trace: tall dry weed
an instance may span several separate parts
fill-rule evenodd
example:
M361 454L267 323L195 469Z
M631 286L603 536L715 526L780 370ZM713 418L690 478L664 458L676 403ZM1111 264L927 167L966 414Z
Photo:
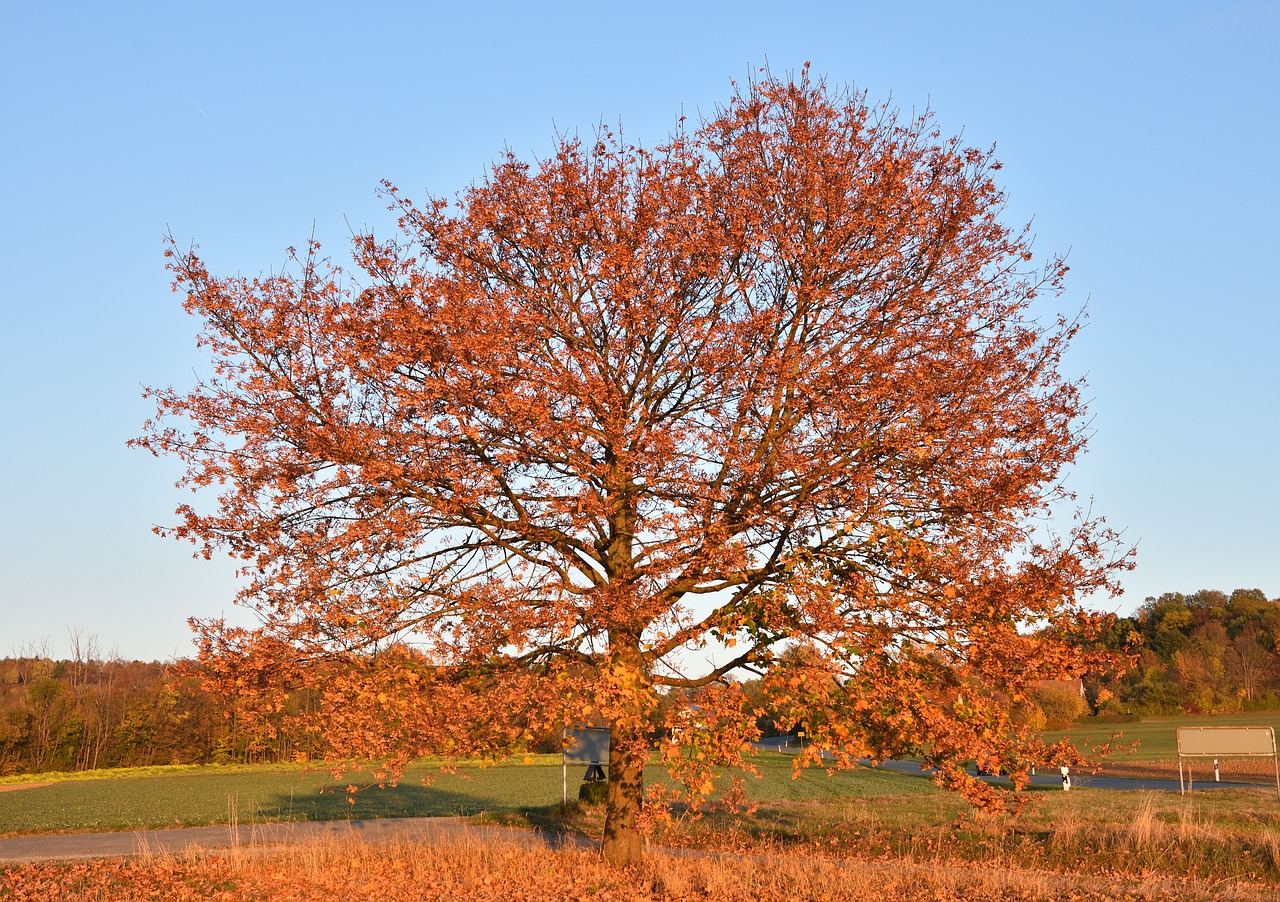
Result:
M1233 899L1243 902L1274 902L1275 887L1240 883L1200 884L1156 876L1143 879L1060 873L1018 867L936 862L924 864L898 860L836 859L794 855L725 855L653 851L644 867L624 871L609 869L592 850L552 850L529 836L518 842L465 834L444 839L375 845L344 837L281 847L259 842L244 845L237 855L154 854L129 860L0 868L0 899L10 902L71 898L97 902L121 900L323 900L393 899L399 902L446 899L464 902L560 902L564 900L607 900L611 902L686 902L691 899L724 902L784 902L788 900L894 900L898 902L1059 902L1108 899L1181 902Z
M1153 793L1147 792L1142 797L1128 826L1127 847L1134 852L1145 852L1158 845L1164 835L1164 826L1158 817L1156 800Z

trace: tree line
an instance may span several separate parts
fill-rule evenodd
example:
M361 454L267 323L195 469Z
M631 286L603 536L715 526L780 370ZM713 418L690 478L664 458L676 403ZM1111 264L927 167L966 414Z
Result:
M1093 711L1102 714L1207 714L1280 709L1280 598L1270 599L1259 589L1237 589L1229 593L1206 589L1191 594L1167 593L1147 599L1132 616L1118 618L1102 640L1110 648L1126 652L1134 658L1134 666L1127 671L1097 674L1086 682Z
M0 775L170 764L242 763L286 760L322 753L321 747L306 730L273 730L271 725L241 717L236 697L223 697L207 688L196 661L146 662L96 655L91 642L87 650L74 640L72 657L57 660L38 648L0 659ZM287 715L305 715L306 697L299 693L281 701L279 722Z
M56 660L37 648L0 660L0 775L180 763L243 763L323 758L334 751L331 739L316 727L317 692L300 687L265 706L242 668L234 680L206 672L207 664L192 658L165 663L132 661L97 654L96 645L73 636L71 657ZM1132 668L1087 674L1083 700L1057 685L1042 686L1015 703L1017 714L1039 728L1052 728L1082 716L1200 714L1280 709L1280 598L1270 599L1259 589L1238 589L1230 593L1214 590L1165 594L1147 599L1132 616L1116 618L1101 644L1133 661ZM795 730L797 721L771 709L754 680L743 685L742 702L760 712L756 724L765 734ZM551 751L557 748L557 733L543 731L526 739L530 751ZM664 706L696 705L699 698L677 692L664 699Z

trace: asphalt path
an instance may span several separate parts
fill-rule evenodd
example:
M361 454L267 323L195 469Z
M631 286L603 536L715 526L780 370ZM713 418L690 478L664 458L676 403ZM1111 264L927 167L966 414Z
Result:
M1121 778L1090 774L1086 772L1074 771L1070 774L1072 788L1087 788L1126 791L1146 790L1151 791L1181 791L1179 780L1145 778ZM882 762L875 766L906 773L923 774L919 761L891 760ZM1194 791L1217 788L1257 788L1257 784L1225 782L1210 782L1195 781L1187 784L1187 788ZM1030 778L1031 786L1062 787L1061 773L1038 773ZM1009 784L1009 778L975 774L987 782Z
M1096 775L1074 770L1071 774L1071 788L1088 788L1121 791L1181 791L1179 780L1147 778L1124 778ZM916 775L924 775L920 762L911 760L887 760L874 764L867 758L860 762L869 767L877 767L898 772ZM790 743L784 738L770 737L754 743L759 750L793 754L798 753L799 748L792 739ZM1258 784L1249 783L1204 781L1196 780L1187 784L1187 788L1194 791L1219 788L1257 788ZM1040 773L1030 778L1031 785L1061 788L1061 775L1055 770L1049 773ZM1007 777L974 774L988 782L1009 784Z

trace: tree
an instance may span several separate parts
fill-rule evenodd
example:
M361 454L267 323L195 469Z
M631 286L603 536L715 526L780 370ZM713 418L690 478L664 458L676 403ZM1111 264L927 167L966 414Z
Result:
M1058 295L1066 266L1056 257L1033 269L1029 235L1003 225L993 155L941 136L928 114L908 121L851 90L833 90L805 73L793 80L762 76L699 125L645 150L604 129L591 141L562 136L549 158L531 165L509 153L456 199L415 203L385 183L399 237L355 236L357 282L326 262L313 241L285 273L252 278L213 276L194 250L167 250L187 311L202 319L213 374L190 390L153 389L159 413L135 444L186 461L185 486L220 488L212 511L184 505L171 535L241 558L249 581L240 598L263 618L253 633L202 623L204 657L243 662L255 675L322 684L334 752L379 755L512 751L549 723L605 722L611 731L604 855L619 864L640 858L646 720L665 690L697 690L699 725L662 752L692 800L711 790L710 766L739 764L755 725L731 674L761 673L777 711L807 724L813 752L827 747L841 765L858 756L923 752L943 783L987 799L959 766L966 756L1025 761L1028 739L1010 726L1006 705L1031 679L1073 676L1087 663L1076 642L1096 625L1077 599L1109 587L1127 559L1103 524L1080 514L1062 536L1044 529L1042 515L1066 498L1057 477L1084 447L1080 385L1059 375L1059 360L1079 322L1032 311L1037 294ZM777 662L793 640L821 652ZM1025 628L1058 624L1051 637ZM681 702L666 717L690 719Z
M1263 646L1254 635L1240 635L1231 641L1225 655L1225 665L1240 694L1246 702L1253 702L1260 692L1262 686L1275 669L1275 659Z

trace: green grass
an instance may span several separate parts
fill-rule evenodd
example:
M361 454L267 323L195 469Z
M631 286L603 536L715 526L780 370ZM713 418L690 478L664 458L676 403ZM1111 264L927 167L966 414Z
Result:
M456 774L440 773L438 768L420 764L409 768L397 786L370 786L355 794L354 804L348 802L347 785L367 785L374 779L366 774L349 774L336 782L328 771L263 767L226 769L214 767L153 775L118 775L111 779L64 780L43 786L0 792L0 834L123 830L160 827L297 820L458 815L559 802L561 776L560 767L536 764L462 769Z
M1151 717L1132 723L1104 724L1086 722L1072 725L1070 730L1045 734L1046 741L1055 741L1065 735L1077 744L1085 742L1093 746L1105 742L1114 734L1121 734L1117 742L1122 745L1138 744L1133 754L1121 756L1133 761L1173 761L1177 760L1176 727L1183 726L1269 726L1280 730L1280 712L1251 712L1240 714L1194 716Z
M747 776L746 789L749 799L758 804L788 801L833 801L852 798L877 799L888 796L936 795L942 792L923 775L912 775L894 771L866 768L838 772L829 776L824 768L809 767L793 774L793 756L773 753L761 753L752 760L761 773L760 781Z
M25 778L26 783L50 783L0 793L0 835L24 833L102 831L215 824L387 817L468 815L505 812L556 805L560 801L562 775L558 756L537 756L532 764L512 763L491 767L465 766L452 775L429 763L411 764L396 787L371 785L372 776L355 772L335 781L329 771L290 766L188 767L135 769L74 774L42 774ZM793 780L789 756L762 753L757 760L763 779L748 778L747 791L753 801L766 804L793 801L837 802L844 800L940 794L925 778L862 769L829 777L823 770L808 769ZM582 769L577 765L569 771L569 792L575 799ZM645 776L650 782L666 780L665 770L651 766ZM347 785L365 786L348 802Z

